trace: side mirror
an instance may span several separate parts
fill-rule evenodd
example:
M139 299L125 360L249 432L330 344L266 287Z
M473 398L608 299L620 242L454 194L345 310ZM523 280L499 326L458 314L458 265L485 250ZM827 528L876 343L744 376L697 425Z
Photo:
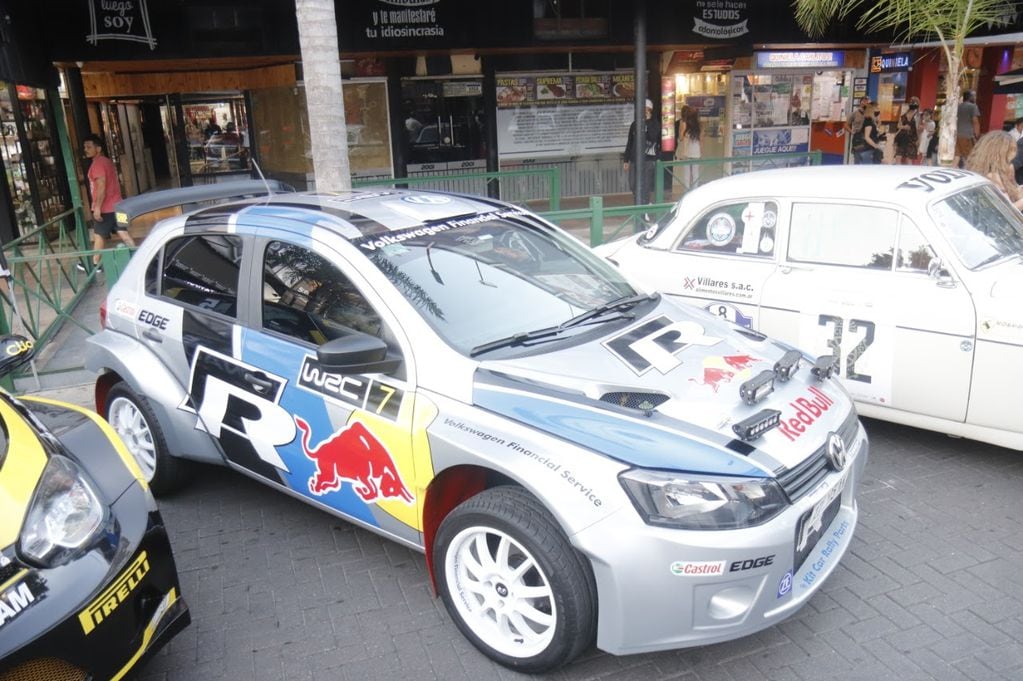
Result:
M20 335L10 335L0 338L0 376L6 375L33 358L34 354L34 341Z
M334 339L320 346L317 350L317 360L325 369L353 373L391 373L400 367L402 360L393 356L389 357L387 347L382 339L364 334L356 333Z
M944 268L942 260L937 257L932 257L928 264L928 276L936 281L939 287L951 288L955 286L955 282L948 270Z

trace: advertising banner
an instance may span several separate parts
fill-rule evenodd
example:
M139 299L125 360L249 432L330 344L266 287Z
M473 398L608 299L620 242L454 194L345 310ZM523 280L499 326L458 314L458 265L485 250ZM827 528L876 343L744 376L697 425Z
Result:
M499 75L496 80L498 147L502 160L590 155L624 151L628 130L633 118L635 86L632 73L603 73L562 75Z

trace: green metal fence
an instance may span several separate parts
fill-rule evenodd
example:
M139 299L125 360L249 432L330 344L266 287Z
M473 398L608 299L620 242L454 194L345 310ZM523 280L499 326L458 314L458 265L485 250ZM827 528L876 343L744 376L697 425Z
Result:
M549 211L560 211L561 197L561 170L555 167L507 171L501 171L423 176L358 180L351 183L357 188L375 186L417 186L424 185L428 187L460 180L483 180L486 187L494 186L500 197L501 181L514 181L518 178L546 177L549 187Z
M821 164L822 151L816 151L711 158L688 159L673 161L657 161L655 174L654 203L664 202L666 175L672 182L679 181L685 192L709 180L762 169Z

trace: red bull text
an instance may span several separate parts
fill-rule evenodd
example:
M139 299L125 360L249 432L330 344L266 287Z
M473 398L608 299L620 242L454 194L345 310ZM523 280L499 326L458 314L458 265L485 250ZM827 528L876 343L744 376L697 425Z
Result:
M789 404L795 411L793 416L783 415L779 424L778 431L785 435L790 442L796 440L811 426L815 423L818 418L830 409L834 401L816 387L809 387L812 398L800 397Z
M302 417L294 416L295 424L302 432L301 445L306 456L313 461L317 469L308 482L310 493L319 496L339 490L343 482L351 483L355 492L367 503L390 499L399 499L410 505L414 503L414 497L403 482L392 457L384 447L362 423L357 421L351 423L314 446L310 447L311 427Z

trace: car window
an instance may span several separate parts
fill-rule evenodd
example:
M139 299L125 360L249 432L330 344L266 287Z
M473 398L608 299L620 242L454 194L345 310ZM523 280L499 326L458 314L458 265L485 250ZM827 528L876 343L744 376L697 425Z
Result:
M895 245L899 214L896 210L865 205L803 203L795 203L792 209L787 259L794 262L816 263L884 270L891 270Z
M316 252L294 244L275 241L268 244L263 257L263 288L262 325L264 329L284 334L304 342L320 345L327 341L355 331L383 338L383 323L376 311L348 278L331 262Z
M753 256L771 256L774 252L774 231L777 223L778 205L772 201L757 200L740 202L716 207L706 213L695 222L679 243L676 250L734 254Z
M929 263L935 254L919 229L914 222L904 215L902 221L899 237L899 256L896 263L897 271L927 273Z
M159 292L162 297L229 316L236 317L239 270L242 254L242 241L240 237L220 234L186 236L169 241L164 248L164 268Z
M963 263L970 269L1023 253L1023 216L992 184L985 184L967 189L938 202L930 208L938 228Z

